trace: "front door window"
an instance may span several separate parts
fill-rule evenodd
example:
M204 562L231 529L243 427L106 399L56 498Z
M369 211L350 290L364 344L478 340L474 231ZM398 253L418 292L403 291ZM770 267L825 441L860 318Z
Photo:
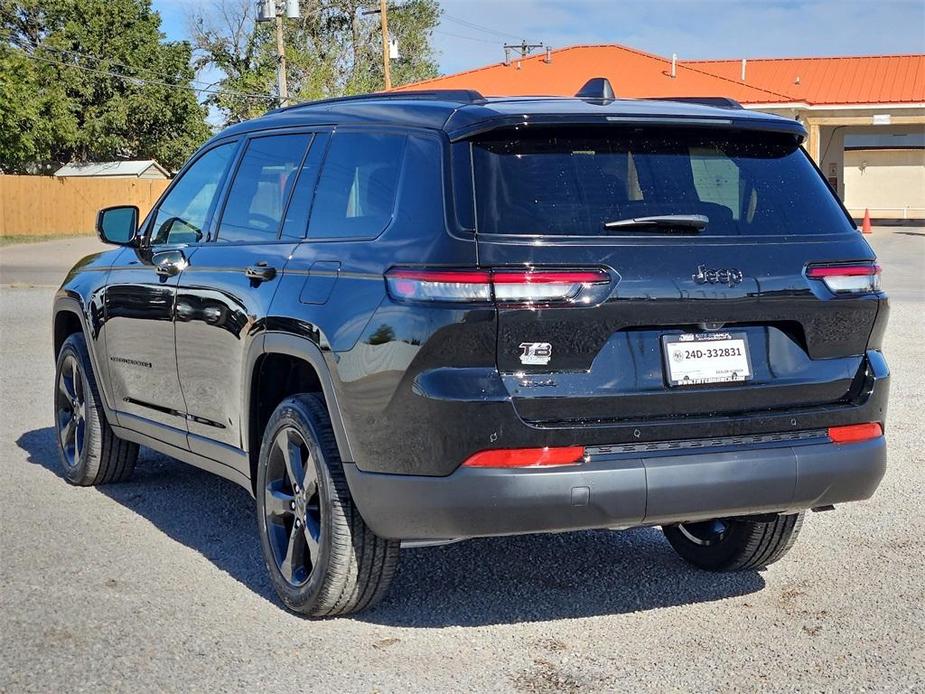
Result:
M194 243L204 240L205 226L221 182L235 151L236 143L228 142L210 149L197 159L171 188L158 207L152 228L150 240L151 245Z

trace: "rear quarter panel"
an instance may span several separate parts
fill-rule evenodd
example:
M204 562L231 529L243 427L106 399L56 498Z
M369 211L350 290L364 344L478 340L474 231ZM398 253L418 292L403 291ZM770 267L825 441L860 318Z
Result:
M393 266L440 265L474 266L477 262L475 241L472 235L448 233L447 210L448 142L440 134L415 132L410 137L393 219L376 239L308 239L298 245L285 269L267 321L267 331L291 333L309 339L321 349L330 374L352 453L360 467L374 469L380 466L412 471L419 456L434 457L430 442L440 435L434 423L420 420L431 410L408 409L414 399L413 382L419 364L430 361L434 352L442 352L441 363L465 365L467 359L494 368L495 311L482 309L477 316L463 309L442 310L395 304L386 295L384 273ZM473 347L469 323L474 320L484 325L483 344Z

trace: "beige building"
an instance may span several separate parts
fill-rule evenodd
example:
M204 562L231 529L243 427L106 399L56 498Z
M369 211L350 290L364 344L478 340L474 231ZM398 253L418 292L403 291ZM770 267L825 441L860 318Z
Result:
M844 173L844 199L854 215L860 216L865 208L869 209L872 216L882 218L922 219L925 215L922 207L925 202L925 147L916 148L846 149L844 153L843 169Z

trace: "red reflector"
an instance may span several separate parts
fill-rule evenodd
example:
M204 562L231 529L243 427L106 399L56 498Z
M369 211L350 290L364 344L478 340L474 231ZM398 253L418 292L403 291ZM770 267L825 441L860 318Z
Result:
M880 423L866 423L860 424L834 427L828 428L828 434L830 438L834 443L838 444L858 442L876 438L882 436L882 428Z
M462 464L468 467L507 468L545 467L552 466L575 465L584 462L585 451L584 447L577 446L550 448L552 447L519 449L499 449L482 451L473 455Z
M820 278L840 276L840 277L855 276L862 276L877 275L880 271L879 265L853 265L851 266L840 266L812 267L807 270L807 276L813 278Z

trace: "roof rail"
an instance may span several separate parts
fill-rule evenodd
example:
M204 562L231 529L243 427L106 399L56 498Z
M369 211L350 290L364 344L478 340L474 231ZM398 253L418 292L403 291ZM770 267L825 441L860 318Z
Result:
M356 95L329 98L312 101L302 102L277 109L270 113L277 113L302 108L331 104L381 100L426 100L445 101L469 104L484 101L483 95L476 90L456 89L435 89L431 90L413 90L369 93Z
M742 105L736 100L726 97L714 97L706 96L704 97L644 97L648 100L670 101L697 104L727 109L743 110Z

